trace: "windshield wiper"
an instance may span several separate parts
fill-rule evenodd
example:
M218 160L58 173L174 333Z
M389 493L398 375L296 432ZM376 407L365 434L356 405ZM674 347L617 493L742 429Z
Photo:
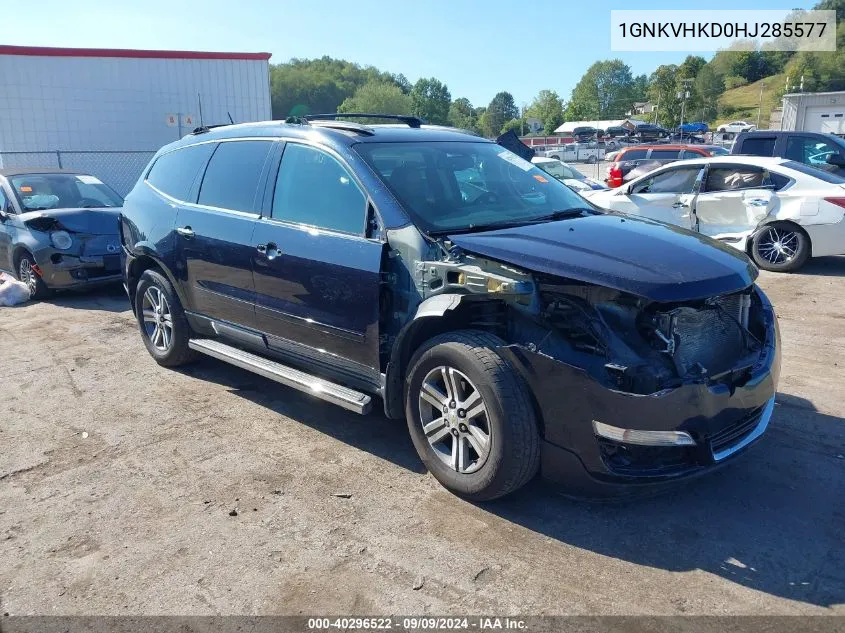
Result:
M530 223L537 223L541 222L552 221L574 217L579 217L585 214L595 214L599 212L591 207L574 207L568 209L558 210L554 211L547 215L532 219Z
M476 224L465 227L461 227L430 232L431 235L442 235L462 233L478 232L503 229L564 219L574 217L580 217L586 214L597 214L601 212L591 207L577 207L567 209L554 211L546 215L534 218L518 219L508 222L498 222L483 224Z

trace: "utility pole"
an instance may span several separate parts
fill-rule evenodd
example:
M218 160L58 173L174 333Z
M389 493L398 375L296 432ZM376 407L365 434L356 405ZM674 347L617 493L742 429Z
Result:
M683 124L684 121L685 107L686 100L690 97L689 85L692 80L690 79L682 79L682 89L677 94L677 98L682 100L682 105L679 128L681 140L683 140L683 132L680 128Z
M761 81L761 85L758 106L758 112L756 124L756 128L759 129L760 127L761 112L762 104L763 93L765 81Z

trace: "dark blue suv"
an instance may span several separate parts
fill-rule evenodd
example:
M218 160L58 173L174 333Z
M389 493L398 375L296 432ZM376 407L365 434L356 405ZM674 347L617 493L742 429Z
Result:
M204 353L363 415L378 397L388 418L405 418L421 459L442 485L471 500L493 499L519 488L539 472L580 495L613 495L701 473L726 461L760 438L770 421L780 362L776 318L769 300L753 282L758 271L742 253L696 234L649 220L599 211L564 185L501 146L458 130L424 125L414 117L385 117L394 123L365 125L325 115L306 119L204 128L159 150L126 200L121 220L124 281L147 349L161 365L176 367ZM344 115L369 123L368 115Z

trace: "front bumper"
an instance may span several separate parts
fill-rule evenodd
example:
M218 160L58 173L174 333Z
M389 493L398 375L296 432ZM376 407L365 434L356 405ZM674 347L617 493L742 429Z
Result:
M776 317L768 299L761 293L763 316L766 328L766 337L756 364L741 376L717 382L693 383L648 395L633 394L614 390L602 385L583 370L517 345L502 347L499 351L521 371L533 392L543 420L541 466L543 477L563 485L572 495L592 498L626 496L708 472L729 461L760 439L769 424L780 370L780 344ZM593 421L624 429L647 431L680 431L696 440L693 446L646 446L615 441L597 436Z
M35 254L36 262L40 269L42 281L51 289L66 289L88 287L115 282L121 280L120 261L120 253L106 254L80 255L50 248L39 251Z

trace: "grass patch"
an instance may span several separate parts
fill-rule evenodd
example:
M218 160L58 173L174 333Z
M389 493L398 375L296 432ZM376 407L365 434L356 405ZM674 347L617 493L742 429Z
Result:
M780 96L786 79L785 74L776 74L746 85L725 91L718 100L720 116L713 127L735 120L745 120L751 123L756 123L760 98L761 85L763 89L762 105L760 113L760 129L768 129L772 109L781 106Z

